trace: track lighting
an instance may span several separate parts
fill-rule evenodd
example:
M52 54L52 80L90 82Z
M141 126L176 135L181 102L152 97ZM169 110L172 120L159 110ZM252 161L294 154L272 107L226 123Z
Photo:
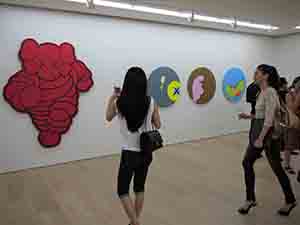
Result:
M206 16L194 13L194 11L190 12L183 12L172 10L157 8L146 6L138 5L135 0L130 4L128 3L112 1L100 0L65 0L68 1L82 3L86 3L89 8L93 8L94 6L98 6L114 8L127 10L147 13L150 14L162 15L166 16L182 18L186 19L190 22L197 21L202 21L206 22L217 23L231 26L234 28L241 27L245 27L255 29L260 29L270 31L270 32L279 29L279 27L270 25L258 24L245 21L240 21L235 18L234 19L228 18L222 18ZM300 25L299 27L295 27L300 30Z

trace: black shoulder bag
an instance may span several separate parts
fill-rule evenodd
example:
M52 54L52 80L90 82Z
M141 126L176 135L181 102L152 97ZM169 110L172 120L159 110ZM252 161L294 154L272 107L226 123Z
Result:
M146 154L150 154L154 152L163 147L163 139L159 131L154 129L153 130L153 125L151 131L146 131L141 133L140 138L140 144L141 152ZM144 122L145 122L147 128L147 121L148 115L147 115Z
M163 147L163 140L161 135L159 131L157 130L151 130L153 131L142 132L140 136L140 143L141 151L144 153L152 153Z

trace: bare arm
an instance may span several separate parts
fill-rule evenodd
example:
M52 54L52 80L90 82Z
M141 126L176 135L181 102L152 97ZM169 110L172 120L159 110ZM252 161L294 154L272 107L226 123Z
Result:
M265 137L268 133L271 127L269 126L264 125L262 130L258 138L259 140L263 141Z
M296 96L295 100L296 106L296 111L298 111L300 107L300 90L298 90Z
M287 97L287 105L290 110L295 113L299 110L300 104L300 90L296 90L298 91L293 91L288 94Z
M294 91L290 91L287 95L286 98L287 106L290 110L294 111L295 107L295 102L296 98L295 93Z
M160 117L159 108L155 103L154 107L154 111L152 115L152 123L156 129L160 129L161 127L161 122Z
M251 119L254 119L255 117L255 115L253 114L240 113L238 116L239 116L239 119L247 119L245 120L249 119L247 120Z
M109 99L108 104L106 110L106 120L110 123L117 114L117 108L116 103L117 97L116 95L112 95Z

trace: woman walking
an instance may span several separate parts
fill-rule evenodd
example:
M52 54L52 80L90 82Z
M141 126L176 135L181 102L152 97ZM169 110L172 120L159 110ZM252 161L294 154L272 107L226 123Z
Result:
M296 200L291 187L289 179L281 165L280 158L280 139L278 134L275 129L280 117L280 100L277 92L279 87L279 76L277 70L273 66L265 65L259 65L255 73L255 81L259 84L261 91L256 104L255 115L250 115L243 113L239 114L239 119L251 119L251 124L249 142L245 156L244 155L243 165L245 177L246 191L246 203L237 211L242 214L248 214L249 210L257 205L255 193L255 174L253 166L255 162L259 157L262 151L265 150L265 153L270 165L278 180L284 193L286 202L284 206L277 212L281 215L288 216L292 210L296 205Z
M159 129L161 125L159 111L153 100L147 95L147 80L145 72L141 68L133 67L127 71L122 90L115 87L114 93L109 100L106 113L106 119L111 122L116 116L121 127L120 128L121 134L123 141L119 172L118 177L118 194L124 209L130 221L130 225L140 225L140 218L144 204L144 199L145 185L149 167L152 161L152 154L142 154L140 147L140 133L148 130L152 127ZM133 201L129 194L130 184L133 177L134 188L135 195L135 201Z

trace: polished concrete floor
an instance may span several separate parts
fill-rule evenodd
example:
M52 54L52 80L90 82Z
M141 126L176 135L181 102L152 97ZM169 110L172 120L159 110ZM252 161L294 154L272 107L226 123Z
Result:
M266 160L261 158L256 164L257 180L257 194L259 206L247 216L241 216L236 211L244 199L243 175L241 167L241 161L247 141L247 134L239 134L196 142L169 146L155 156L155 160L151 168L148 185L144 215L142 221L142 225L262 225L300 225L300 206L294 210L290 217L284 219L276 214L276 210L283 204L283 197L277 182ZM0 225L124 225L128 224L115 193L119 156L113 156L77 162L46 168L29 170L16 173L0 175ZM296 183L295 177L291 177L294 189L300 199L300 184ZM295 158L294 163L296 168L300 169L300 160Z

